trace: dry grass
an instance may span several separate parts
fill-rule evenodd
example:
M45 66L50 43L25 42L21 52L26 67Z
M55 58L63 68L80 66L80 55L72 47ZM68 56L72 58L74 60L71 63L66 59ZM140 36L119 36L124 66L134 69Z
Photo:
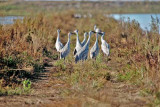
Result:
M62 31L61 36L61 41L66 44L67 37L67 33L76 29L79 29L80 33L80 39L82 40L84 31L88 31L93 29L94 24L97 24L102 30L106 32L105 40L110 44L111 48L111 52L110 61L105 57L100 54L96 61L90 60L76 64L74 63L74 59L71 52L66 61L61 60L57 60L55 63L56 68L53 77L56 77L57 79L61 79L79 93L84 91L90 95L97 91L101 89L107 81L127 82L137 86L141 87L143 94L148 95L155 96L156 98L154 105L159 105L159 89L160 83L159 66L160 62L159 53L159 47L160 41L158 31L158 20L153 19L151 31L147 34L140 28L139 24L135 21L131 21L125 22L121 21L117 21L112 18L108 17L104 17L99 14L94 14L92 18L82 18L78 19L74 18L74 11L68 11L70 12L58 13L51 14L49 15L41 14L25 17L23 21L18 20L12 25L8 25L0 26L0 59L1 70L16 69L22 69L26 67L32 67L43 68L43 62L46 57L52 58L59 54L55 52L54 45L57 36L56 31L59 27ZM76 36L71 36L71 49L72 51L75 45ZM92 46L95 40L94 35L89 46ZM64 91L63 95L70 95L70 92ZM86 90L90 90L89 92Z

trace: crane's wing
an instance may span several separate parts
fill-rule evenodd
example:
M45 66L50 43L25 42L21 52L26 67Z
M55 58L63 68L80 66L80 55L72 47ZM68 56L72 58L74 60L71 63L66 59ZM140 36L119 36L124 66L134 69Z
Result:
M77 51L75 47L73 54L76 55Z
M91 53L96 52L99 48L99 47L95 45L97 44L94 44L90 51Z
M60 45L61 49L64 47L62 43L60 41Z
M104 45L101 45L101 48L104 53L108 56L109 56L110 52L110 48L109 44L105 43Z
M85 45L86 41L85 38L81 43L82 47Z
M75 61L76 63L80 60L78 55L75 56Z
M106 42L105 43L106 47L109 49L110 49L110 45Z
M94 51L95 57L98 55L99 51L99 47L97 47L95 53Z
M95 56L95 52L92 53L92 58L96 57Z
M83 51L82 50L80 57L81 59L85 59L86 56L88 56L88 49L87 49Z

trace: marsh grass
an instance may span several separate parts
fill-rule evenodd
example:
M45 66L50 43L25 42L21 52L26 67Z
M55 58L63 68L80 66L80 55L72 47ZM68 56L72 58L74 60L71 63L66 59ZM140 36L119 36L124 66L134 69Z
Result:
M55 66L55 71L53 74L53 78L59 79L63 81L71 87L78 92L94 93L104 87L104 85L107 81L114 80L118 82L125 82L137 85L143 89L147 89L148 88L153 91L152 96L158 96L160 83L159 82L159 62L159 38L160 36L158 30L159 23L158 19L152 19L151 27L151 31L147 31L147 33L140 28L139 23L135 21L131 21L129 18L127 22L117 21L110 17L105 17L100 14L94 14L92 18L82 18L78 19L74 17L74 11L66 11L68 12L50 14L50 15L42 13L37 15L29 16L25 17L23 21L17 21L12 25L5 25L0 27L0 59L1 70L5 70L6 67L11 68L9 67L20 68L33 66L38 72L43 68L43 60L47 57L55 60L58 54L55 50L54 46L56 39L57 35L56 31L59 27L62 31L60 35L60 38L63 44L65 44L67 40L67 33L76 29L80 30L80 40L82 40L84 31L88 31L93 29L94 24L97 24L102 30L106 32L105 39L110 45L111 49L111 53L109 58L103 55L101 50L99 55L96 60L89 59L83 62L79 62L75 64L72 54L73 49L75 45L76 36L73 35L71 38L71 52L64 62L64 60L56 60L53 66ZM95 39L95 35L93 35L91 41L90 47L94 45ZM157 98L155 102L158 103ZM100 40L99 45L100 47Z

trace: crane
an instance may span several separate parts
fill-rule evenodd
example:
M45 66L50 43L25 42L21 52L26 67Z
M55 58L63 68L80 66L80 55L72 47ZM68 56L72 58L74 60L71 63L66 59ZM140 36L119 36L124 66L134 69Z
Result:
M95 58L95 60L99 52L98 42L98 38L99 34L97 32L96 34L96 40L93 46L90 51L90 57L91 59Z
M93 31L90 31L89 33L89 37L86 43L82 48L82 49L77 52L75 56L75 60L76 64L79 60L83 60L82 61L87 59L88 58L88 54L90 41L91 36L93 33Z
M61 32L59 28L57 31L57 34L58 32L57 39L55 45L57 51L59 52L61 48L62 49L64 47L60 40L60 32Z
M86 31L84 34L84 38L82 42L81 41L82 48L84 46L87 41L87 37L88 33Z
M64 58L65 60L65 57L69 54L70 50L70 37L72 33L70 31L68 34L68 40L64 47L61 49L60 49L59 53L60 51L60 59Z
M97 33L101 33L102 31L98 28L96 27L98 26L94 25L94 31Z
M82 47L82 46L79 39L78 30L75 30L74 32L77 36L76 42L76 46L73 53L75 56L76 54Z
M110 52L110 46L109 45L104 39L105 32L102 32L101 39L101 49L104 54L108 56L109 56Z

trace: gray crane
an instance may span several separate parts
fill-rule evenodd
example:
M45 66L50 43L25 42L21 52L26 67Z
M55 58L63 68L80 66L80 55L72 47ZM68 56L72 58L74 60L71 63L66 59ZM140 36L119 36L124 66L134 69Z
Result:
M110 46L109 45L104 39L105 32L102 32L101 39L101 49L104 54L108 56L109 56L110 52Z
M79 39L78 30L75 30L74 32L77 36L76 42L76 46L73 53L75 56L76 54L82 47L82 46Z
M84 38L82 42L81 43L82 47L86 44L87 40L87 37L88 33L86 31L84 34Z
M60 51L60 59L64 58L65 60L65 57L69 54L70 50L70 37L72 33L70 31L68 34L68 40L64 47L61 49L60 49L59 53Z
M91 36L93 33L93 31L90 31L89 33L89 37L86 43L82 48L83 49L81 49L76 53L75 58L75 60L76 64L79 60L83 60L82 61L87 59L88 58L88 54L90 41Z
M93 46L90 51L90 57L91 59L95 58L95 60L99 52L98 42L98 38L99 34L97 32L96 34L96 40Z
M97 33L101 33L102 31L98 28L96 27L98 26L94 25L94 31Z
M61 32L59 28L57 31L58 34L57 39L55 45L57 51L59 52L61 48L62 49L64 47L60 40L60 32Z

